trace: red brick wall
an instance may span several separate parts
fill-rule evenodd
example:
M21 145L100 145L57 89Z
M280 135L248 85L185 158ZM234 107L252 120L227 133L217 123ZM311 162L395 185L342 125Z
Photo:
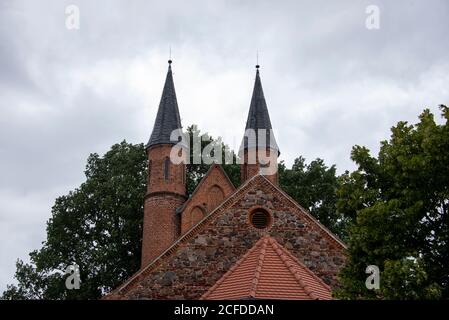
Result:
M208 173L203 179L186 205L182 213L181 220L181 235L188 231L191 227L201 220L206 214L210 212L235 190L234 186L230 183L228 178L224 174L218 166L214 165ZM202 210L203 214L199 215Z
M164 170L166 159L170 157L170 153L173 146L164 144L165 145L157 145L149 149L147 153L149 160L149 182L147 188L147 193L166 191L186 195L185 176L185 165L179 164L175 164L169 161L169 170L168 179L165 179Z
M240 165L241 173L241 179L242 183L256 175L260 173L260 166L257 151L256 149L244 150L244 162ZM278 185L277 161L277 152L271 149L267 149L266 157L270 157L275 164L274 165L276 169L275 174L265 175L266 178L270 180L273 184ZM253 161L249 161L249 159L253 159ZM255 158L256 163L253 163Z
M180 222L179 216L174 211L184 203L186 190L185 181L185 164L175 164L170 161L170 153L172 149L172 145L156 145L148 150L148 154L149 160L147 193L144 204L144 214L141 267L146 265L160 254L174 242L179 237ZM168 171L165 170L165 162L168 158Z
M145 266L171 245L179 236L179 218L175 211L178 208L184 203L185 198L179 195L162 193L158 195L151 195L146 197L144 205L144 216L143 231L142 250L141 267Z

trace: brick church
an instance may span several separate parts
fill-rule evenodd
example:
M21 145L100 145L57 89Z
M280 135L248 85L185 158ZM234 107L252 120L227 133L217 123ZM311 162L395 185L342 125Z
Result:
M327 299L332 299L332 289L338 286L337 276L345 261L345 245L332 233L279 187L277 171L267 175L261 169L266 165L256 158L255 162L246 161L261 148L276 161L279 150L273 135L268 137L262 147L258 139L244 139L239 152L243 160L241 164L241 185L236 189L220 165L214 163L189 198L186 194L186 171L184 162L177 164L170 161L170 153L175 143L170 139L171 131L182 128L171 68L170 59L166 80L152 133L146 148L149 161L147 193L144 199L144 215L141 269L125 282L104 297L104 299ZM272 127L262 87L258 66L256 66L255 82L245 129L272 131Z

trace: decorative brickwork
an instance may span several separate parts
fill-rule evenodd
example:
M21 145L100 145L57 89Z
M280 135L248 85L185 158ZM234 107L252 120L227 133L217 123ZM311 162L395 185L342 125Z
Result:
M183 234L200 221L208 213L214 209L227 197L234 192L235 188L223 170L219 165L214 164L203 178L189 199L185 204L181 210L181 234Z
M327 284L334 288L338 286L337 275L345 261L344 245L292 199L263 176L259 175L250 180L229 197L215 210L176 242L155 261L144 268L110 295L108 299L198 299L226 273L261 237L268 235L272 237ZM267 208L273 216L273 222L269 228L261 231L248 224L248 213L256 206Z

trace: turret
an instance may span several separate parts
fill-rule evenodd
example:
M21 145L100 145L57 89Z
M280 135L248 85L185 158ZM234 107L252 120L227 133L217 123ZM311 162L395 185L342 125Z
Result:
M180 222L175 210L186 201L186 172L185 168L186 158L186 152L176 152L177 161L173 161L173 148L178 142L176 133L173 140L172 133L182 129L171 67L172 60L170 60L166 79L155 122L151 136L146 146L146 150L148 157L148 176L147 191L144 204L144 215L141 265L143 267L157 257L175 241L179 235ZM179 163L180 155L182 161Z
M273 132L267 106L264 95L259 72L259 64L256 67L256 77L247 120L244 137L239 151L239 155L241 160L241 179L242 183L249 179L255 175L260 174L264 175L275 184L278 184L277 159L280 153Z

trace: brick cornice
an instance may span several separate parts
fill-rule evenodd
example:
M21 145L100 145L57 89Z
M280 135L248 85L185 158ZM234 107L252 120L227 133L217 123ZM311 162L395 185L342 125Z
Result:
M144 200L145 200L151 197L156 196L168 196L166 195L177 197L183 198L184 200L187 199L187 196L179 193L167 191L155 191L157 192L152 192L148 193L144 196Z

